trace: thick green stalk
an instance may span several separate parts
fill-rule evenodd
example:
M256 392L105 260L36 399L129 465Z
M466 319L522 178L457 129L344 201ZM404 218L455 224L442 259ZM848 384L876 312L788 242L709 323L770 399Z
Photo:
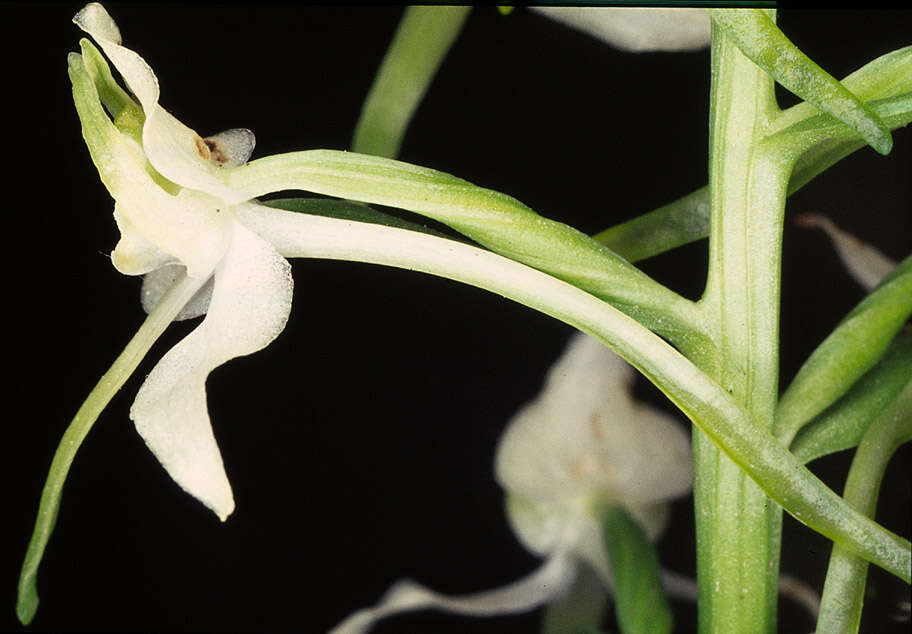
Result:
M717 353L705 368L750 415L750 423L765 431L771 430L777 393L779 280L780 276L781 226L788 176L787 166L776 164L775 155L760 145L775 107L772 79L739 51L735 42L714 23L712 53L712 87L710 121L710 262L707 289L701 304L714 327ZM773 632L776 624L779 537L772 502L757 485L704 435L696 432L694 442L699 607L700 632Z

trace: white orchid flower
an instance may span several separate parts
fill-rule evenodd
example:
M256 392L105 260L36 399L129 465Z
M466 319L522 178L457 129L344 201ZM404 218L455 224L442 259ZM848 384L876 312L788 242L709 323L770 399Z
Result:
M88 42L83 42L83 55L71 54L69 62L77 108L93 161L115 201L115 217L122 236L112 255L113 264L122 274L146 274L142 305L150 312L176 282L186 276L192 289L201 289L177 317L206 316L200 325L161 359L143 383L129 413L144 441L174 480L225 521L235 504L207 412L205 381L211 370L231 359L263 349L282 331L289 316L293 284L288 262L269 244L239 221L238 207L253 204L224 184L222 173L245 163L253 150L254 135L246 130L234 130L204 139L159 106L159 84L154 72L138 54L122 46L118 27L102 6L93 2L74 16L74 22L93 37L120 73L138 103L116 87L102 58ZM113 122L102 109L101 100L112 110Z
M507 495L507 510L513 530L528 549L547 559L537 571L508 586L467 596L446 597L409 580L397 581L376 606L358 611L337 626L330 634L357 634L367 631L378 619L404 611L433 608L464 615L487 616L518 613L561 599L590 566L606 590L612 587L612 571L603 544L597 506L609 502L624 506L653 540L664 530L669 500L685 495L693 484L689 436L684 427L666 413L632 399L633 369L596 339L578 333L549 373L542 393L514 417L501 440L496 459L496 477Z
M706 9L692 8L569 7L532 7L535 11L570 27L591 35L616 48L631 52L696 50L708 46L710 42L710 18Z

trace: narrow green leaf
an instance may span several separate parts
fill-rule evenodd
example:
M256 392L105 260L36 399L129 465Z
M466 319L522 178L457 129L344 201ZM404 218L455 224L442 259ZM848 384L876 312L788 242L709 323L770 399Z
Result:
M797 433L791 447L795 456L804 463L832 453L857 446L867 429L876 418L896 397L912 375L912 331L897 336L878 363L853 385L845 395L815 418Z
M883 99L906 93L912 92L912 46L908 46L887 53L865 64L842 79L840 83L860 99L866 102ZM772 123L772 131L781 130L810 117L820 114L820 110L809 102L803 102L780 112Z
M775 436L790 445L799 429L840 398L857 380L877 363L890 343L912 313L912 256L908 256L869 296L859 303L809 357L781 398L776 413Z
M778 144L786 154L803 156L823 144L833 145L856 141L857 135L854 129L826 114L819 114L802 120L766 138L764 142L768 144ZM891 130L906 126L912 119L912 92L910 92L865 103L884 123Z
M356 152L394 158L398 153L408 125L450 48L457 38L470 11L471 6L413 6L407 8L362 108L361 115L355 129L352 149Z
M840 83L858 97L868 102L889 99L898 95L912 92L912 45L880 56L843 78ZM837 138L820 141L804 153L795 165L789 187L790 195L816 176L849 154L864 146L864 142L856 136L852 138ZM773 123L773 131L783 130L804 120L819 115L819 110L811 104L805 102L794 106L780 113ZM891 130L907 125L912 118L900 117L892 122L885 121ZM875 106L869 104L879 116L884 117Z
M708 187L703 187L669 204L598 233L592 237L604 244L621 256L631 262L636 262L708 236L709 228L709 204Z
M709 236L709 204L708 187L703 187L669 204L598 233L592 236L632 263ZM801 103L783 111L774 121L774 131L782 131L812 118L817 119L806 127L805 150L795 165L788 186L788 195L793 194L821 173L865 145L852 129L807 103ZM842 84L861 98L881 117L892 131L912 122L912 106L906 93L912 93L912 45L886 54L868 63L844 78ZM810 138L813 129L819 133L815 139Z
M619 628L622 634L666 634L672 631L673 616L662 586L658 556L655 548L638 524L622 506L610 504L600 508L603 540L614 577L615 603Z
M909 377L898 398L879 414L865 433L853 460L845 486L844 497L847 503L868 517L874 517L881 484L885 470L891 456L900 445L912 438L912 377ZM853 553L834 543L827 573L816 631L831 634L853 634L857 632L861 616L868 563Z
M726 31L744 55L767 72L786 88L809 103L842 121L853 129L870 145L881 154L888 154L892 146L892 139L888 128L881 119L854 94L811 60L792 43L763 11L739 9L714 9L710 12L714 22Z

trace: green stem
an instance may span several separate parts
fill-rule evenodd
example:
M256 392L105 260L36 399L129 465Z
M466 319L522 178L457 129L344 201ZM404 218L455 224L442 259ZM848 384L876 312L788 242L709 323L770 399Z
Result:
M710 173L710 260L707 289L700 305L715 328L717 354L709 367L704 367L750 415L749 423L768 433L772 426L778 375L778 317L782 215L790 166L778 164L774 152L765 152L759 147L770 119L776 111L771 78L741 53L734 40L713 24ZM704 434L695 434L694 445L699 607L700 632L774 632L776 624L779 535L774 520L779 516L768 496Z
M106 373L101 378L81 406L66 430L56 451L42 492L36 522L20 574L16 611L20 622L26 625L31 622L37 610L39 601L36 584L37 580L37 570L57 519L64 484L69 470L80 446L100 414L142 360L154 343L184 306L202 285L206 279L193 279L185 277L165 295Z

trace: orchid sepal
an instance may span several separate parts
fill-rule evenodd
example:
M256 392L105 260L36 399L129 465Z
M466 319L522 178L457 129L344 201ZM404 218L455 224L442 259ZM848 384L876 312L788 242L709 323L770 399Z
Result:
M82 126L83 137L103 183L117 202L121 213L143 238L185 265L191 277L208 277L224 253L229 225L228 219L217 212L219 204L214 198L180 192L175 195L163 188L151 173L142 148L130 137L117 129L103 108L91 74L83 56L71 53L68 59L74 99ZM182 195L196 198L194 205L187 205L188 200L177 200Z

